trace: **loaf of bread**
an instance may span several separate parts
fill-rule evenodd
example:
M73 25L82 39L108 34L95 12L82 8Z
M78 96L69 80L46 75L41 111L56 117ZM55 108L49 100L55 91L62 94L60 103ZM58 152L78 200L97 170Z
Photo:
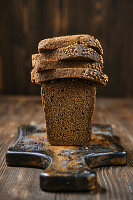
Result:
M40 53L43 52L48 49L56 49L69 46L69 45L82 44L86 45L88 47L93 47L93 49L95 49L99 54L103 54L103 50L101 45L99 41L92 36L87 34L82 34L80 35L74 35L58 37L51 38L45 39L39 42L38 49L38 50Z
M33 68L31 72L31 81L42 85L41 90L42 101L44 112L47 132L47 136L48 140L51 145L88 145L91 139L92 129L92 123L94 111L96 96L96 89L97 85L105 85L108 81L108 76L102 72L103 64L103 50L101 45L99 41L92 36L85 34L87 35L78 35L66 36L51 38L43 40L39 43L38 48L39 54L32 55L32 64Z
M75 79L64 79L44 82L42 88L41 87L42 102L44 110L46 123L47 135L48 140L51 145L88 145L91 138L92 130L92 123L96 94L96 86L88 81L81 79L73 78Z
M95 69L83 68L60 68L47 70L39 72L36 72L36 68L34 68L31 72L31 80L34 84L34 82L37 84L44 84L45 81L53 80L57 79L72 78L77 78L84 79L88 80L97 85L106 85L107 81L108 81L108 77L102 72Z

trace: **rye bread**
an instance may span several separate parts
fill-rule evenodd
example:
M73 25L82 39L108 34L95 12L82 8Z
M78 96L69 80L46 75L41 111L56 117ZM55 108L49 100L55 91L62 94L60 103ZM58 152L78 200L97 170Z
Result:
M44 82L44 83L41 89L42 102L44 111L47 133L47 139L51 145L62 145L66 146L71 145L88 145L91 138L92 130L92 123L95 104L96 94L96 86L88 81L81 79L74 78L72 79L63 79L52 81Z
M46 60L45 55L40 53L41 54L33 54L32 57L32 67L35 67L37 71L41 71L50 69L65 68L88 68L100 70L103 68L103 65L99 63L93 62L88 63L88 61L86 60L62 60L56 61Z
M37 72L35 67L31 72L31 81L37 84L44 84L45 81L53 80L57 79L70 78L74 78L85 79L90 81L98 85L106 85L106 84L108 80L108 76L106 75L101 71L95 70L97 69L81 68L59 68L55 69L47 70L41 72Z
M51 38L45 39L39 42L38 49L39 52L42 52L47 49L57 49L59 48L68 46L74 44L83 44L87 46L88 47L93 47L93 49L95 49L98 53L103 54L103 50L101 45L99 41L92 36L87 34L82 34L80 35L74 35L58 37Z
M47 138L51 145L88 145L91 138L92 130L92 123L95 104L96 94L96 86L99 84L104 85L108 82L108 77L102 72L103 62L103 51L100 42L92 36L88 35L72 35L74 36L69 36L54 38L47 39L40 42L38 46L39 54L33 55L32 59L33 69L31 73L31 81L42 85L41 90L42 101L44 112L46 124L47 132Z
M98 53L94 50L95 49L89 48L84 45L78 44L80 45L70 45L66 47L59 48L54 50L48 50L44 52L43 51L43 56L45 59L46 60L51 60L55 61L62 60L70 60L74 59L79 60L85 60L97 62L103 64L103 59L102 55L98 55L100 54Z

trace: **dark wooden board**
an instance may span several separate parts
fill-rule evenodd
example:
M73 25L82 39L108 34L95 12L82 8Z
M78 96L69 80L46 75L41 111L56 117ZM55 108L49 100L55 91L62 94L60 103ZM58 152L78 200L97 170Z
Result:
M8 166L27 167L46 169L45 171L40 174L40 186L42 190L52 192L63 192L88 191L96 189L97 185L96 173L91 170L91 168L102 167L114 165L122 165L126 164L126 152L123 147L118 144L112 135L112 129L110 125L104 125L94 124L92 127L92 138L90 142L87 146L51 146L47 140L46 129L42 126L24 125L18 128L20 135L16 142L13 146L9 148L6 154L6 162Z
M6 94L40 94L40 87L35 84L30 83L30 70L32 69L31 62L31 55L38 52L37 47L39 41L45 38L56 36L71 34L78 34L83 33L92 34L100 40L104 50L104 71L109 77L109 82L106 87L102 87L98 90L98 94L102 96L116 96L118 97L133 96L133 89L132 85L133 81L133 61L132 57L133 49L133 16L132 12L133 8L133 0L89 0L8 0L4 1L1 1L0 12L0 69L0 92Z
M114 167L106 167L98 168L95 170L97 174L98 187L97 190L85 193L49 193L41 191L39 184L39 177L42 170L38 169L30 168L7 167L5 160L6 152L10 146L12 146L18 137L16 126L17 128L21 123L26 124L43 124L43 114L40 97L17 97L1 96L0 99L0 199L11 200L17 199L29 200L40 199L50 200L54 199L59 200L86 200L90 199L95 200L108 200L112 199L133 200L133 181L132 177L133 173L133 152L132 148L133 144L133 125L132 121L133 117L133 99L105 99L103 98L97 99L96 106L94 121L95 123L106 124L111 124L113 129L113 133L120 139L120 144L126 148L127 152L127 165L120 167L118 166Z

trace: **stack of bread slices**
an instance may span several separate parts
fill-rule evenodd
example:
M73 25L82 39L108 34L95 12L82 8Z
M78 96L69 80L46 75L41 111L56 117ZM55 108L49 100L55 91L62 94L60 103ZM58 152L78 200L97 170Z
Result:
M92 122L94 110L95 101L96 97L96 85L105 85L108 81L108 76L102 72L103 64L103 50L99 41L92 36L85 34L87 35L78 35L66 36L51 38L43 40L39 43L38 48L39 54L32 54L32 64L33 68L31 72L31 81L42 85L41 92L46 124L47 132L47 138L51 145L87 145L91 139L92 127Z

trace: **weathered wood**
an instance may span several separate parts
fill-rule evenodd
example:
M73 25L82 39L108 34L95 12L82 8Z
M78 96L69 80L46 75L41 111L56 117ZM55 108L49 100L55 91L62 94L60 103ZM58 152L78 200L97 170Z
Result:
M116 137L117 136L120 137L121 144L124 146L128 154L127 165L120 167L109 167L99 168L96 170L98 183L100 187L95 191L91 193L69 193L65 194L61 193L46 193L41 191L39 187L39 177L41 170L37 169L13 168L7 167L5 161L5 155L7 150L16 140L18 136L17 133L17 127L23 124L34 124L35 121L38 125L39 124L43 123L43 112L40 97L14 97L4 96L0 98L0 164L0 199L25 199L29 200L32 199L64 199L68 200L85 199L93 199L97 200L100 199L104 200L117 199L130 200L133 196L133 182L132 178L133 172L133 153L132 149L133 143L133 121L132 123L133 115L133 99L97 99L96 105L96 109L94 121L96 123L107 124L111 124Z
M133 8L133 0L116 0L118 1L110 0L111 1L103 0L104 1L96 0L70 0L72 1L64 0L54 0L50 1L46 0L11 0L13 1L8 0L4 1L1 1L0 12L1 25L0 26L0 73L2 73L0 81L0 91L7 94L39 94L41 89L37 85L30 83L31 57L32 54L37 52L37 44L42 39L50 37L70 34L89 33L97 37L103 45L104 53L104 64L105 68L104 71L109 77L109 84L104 88L99 89L98 94L102 96L133 96L133 89L132 85L133 81L133 61L132 57L133 47L133 28L132 24L133 18L132 12Z
M9 148L6 154L6 162L8 166L17 167L27 167L40 168L46 170L40 174L40 186L42 190L52 192L71 192L88 191L96 189L97 183L96 173L92 171L92 168L109 166L122 165L126 164L126 152L123 147L118 144L115 139L112 135L112 129L110 125L105 125L93 124L92 129L92 138L89 144L85 146L51 146L47 140L46 129L42 126L24 125L18 128L20 135L15 144Z

